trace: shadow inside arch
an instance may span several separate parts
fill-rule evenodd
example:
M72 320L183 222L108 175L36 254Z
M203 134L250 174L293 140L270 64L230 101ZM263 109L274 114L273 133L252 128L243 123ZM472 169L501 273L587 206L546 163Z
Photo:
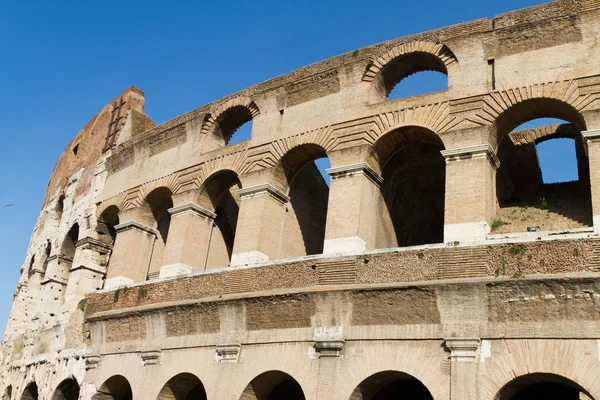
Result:
M535 400L539 399L548 400L595 400L585 389L575 382L562 376L548 373L532 373L515 378L504 386L499 392L494 400Z
M398 371L382 371L368 377L359 384L352 393L349 400L393 400L403 398L414 400L433 400L433 397L425 385L420 381L411 375Z
M240 400L306 400L302 389L298 382L291 376L281 371L268 371L254 378L243 391Z

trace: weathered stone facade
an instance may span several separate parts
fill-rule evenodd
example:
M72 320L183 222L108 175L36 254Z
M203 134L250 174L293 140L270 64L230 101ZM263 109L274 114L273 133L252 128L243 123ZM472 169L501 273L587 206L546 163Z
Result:
M376 400L401 398L447 400L514 400L537 397L600 400L600 43L600 2L596 0L563 0L370 46L274 78L156 126L144 112L142 91L130 87L103 108L79 133L60 158L50 180L44 206L32 236L0 354L0 389L3 399L79 399ZM574 139L580 180L559 185L544 185L534 145L557 137ZM443 72L449 80L445 91L387 101L390 91L408 75L428 70ZM561 118L565 124L514 132L521 123L543 117ZM228 145L237 128L252 120L251 139ZM328 157L330 186L324 182L313 160Z

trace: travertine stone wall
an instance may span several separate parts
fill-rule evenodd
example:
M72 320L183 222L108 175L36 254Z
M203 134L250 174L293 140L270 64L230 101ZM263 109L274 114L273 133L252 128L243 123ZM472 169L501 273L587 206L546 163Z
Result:
M57 162L25 260L0 354L0 395L5 399L63 399L65 391L79 390L79 399L177 399L190 393L209 399L261 399L269 394L283 398L372 400L379 391L388 396L398 386L416 398L425 392L435 399L509 400L523 383L541 379L565 384L581 398L600 399L599 323L600 223L600 2L596 0L563 0L373 45L296 70L201 107L156 127L143 110L143 92L132 86L107 104L76 136ZM491 231L505 192L526 192L540 182L534 145L557 136L576 139L581 188L590 188L593 226L550 232ZM399 80L424 70L440 71L448 77L448 90L389 101L387 97ZM566 124L510 133L523 122L542 117L562 118ZM228 145L237 127L252 120L251 139ZM312 161L329 157L330 188Z

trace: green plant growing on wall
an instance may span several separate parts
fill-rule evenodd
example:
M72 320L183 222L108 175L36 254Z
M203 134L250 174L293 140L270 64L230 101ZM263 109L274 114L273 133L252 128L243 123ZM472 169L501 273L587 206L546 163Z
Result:
M520 244L512 246L509 250L509 253L512 257L513 256L523 255L527 250L527 249L524 245Z
M511 223L507 222L506 222L500 219L497 219L493 221L491 228L492 231L496 230L505 225L509 225Z
M138 290L138 299L142 299L147 297L148 292L146 288L142 287L139 287Z
M541 209L546 210L548 209L548 204L546 199L544 198L546 197L542 197L541 199L540 197L541 203Z

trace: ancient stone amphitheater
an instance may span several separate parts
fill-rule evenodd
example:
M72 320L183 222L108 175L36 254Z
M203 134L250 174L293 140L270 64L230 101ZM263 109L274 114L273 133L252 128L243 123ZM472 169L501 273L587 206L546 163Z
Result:
M426 399L445 400L600 399L600 0L564 0L370 46L274 78L156 126L144 112L144 93L133 86L114 98L75 137L56 164L22 269L0 356L0 392L2 399L235 400L341 400ZM556 138L572 139L578 161L578 181L554 185L543 184L535 145ZM393 87L411 74L433 70L447 75L448 90L388 101ZM522 123L541 117L559 118L566 123L516 131ZM237 129L252 120L251 139L227 145ZM331 183L326 183L313 160L329 158Z

